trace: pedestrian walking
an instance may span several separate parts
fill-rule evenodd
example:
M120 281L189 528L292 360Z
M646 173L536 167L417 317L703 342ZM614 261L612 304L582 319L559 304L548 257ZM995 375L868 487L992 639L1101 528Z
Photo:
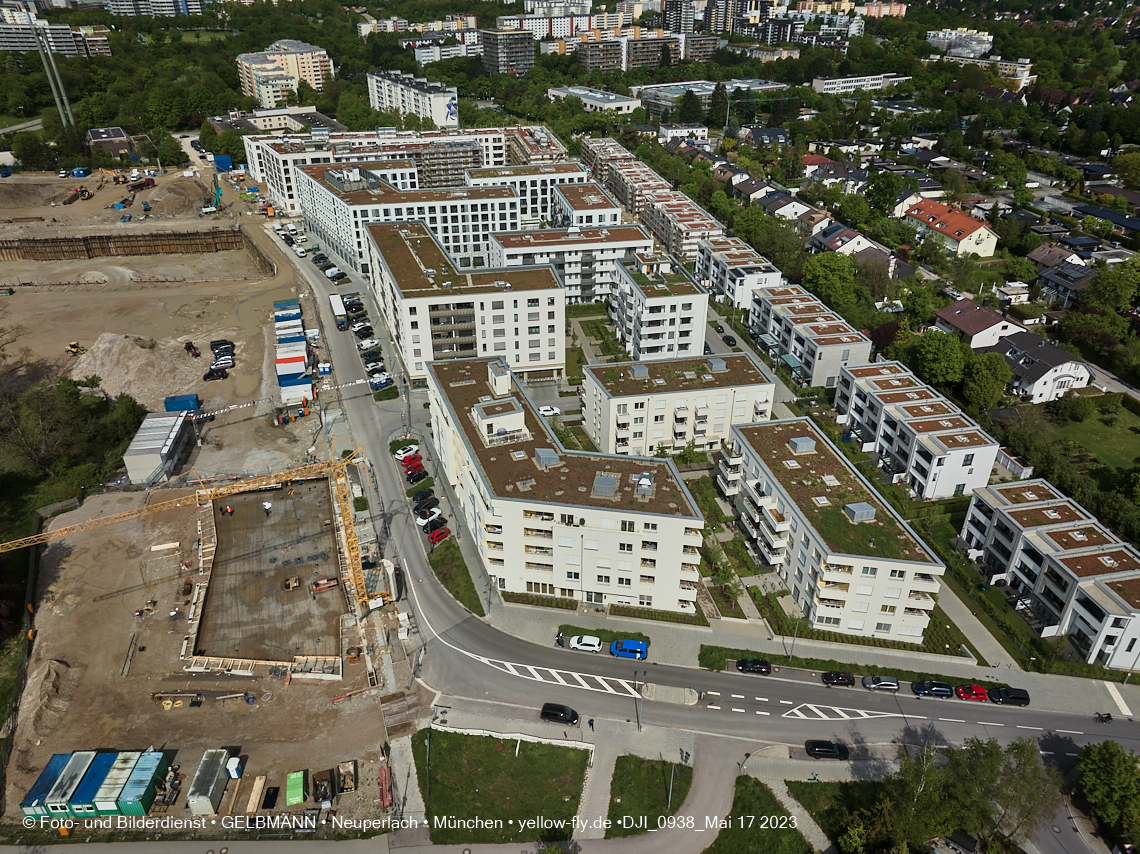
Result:
M267 517L269 517L272 506L271 502L265 501L267 502L263 502L263 508Z

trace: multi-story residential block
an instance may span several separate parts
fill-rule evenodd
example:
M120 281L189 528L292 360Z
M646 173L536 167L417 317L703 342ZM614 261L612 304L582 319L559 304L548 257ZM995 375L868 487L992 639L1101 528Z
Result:
M708 293L688 273L677 259L671 256L641 253L620 262L618 282L612 290L609 310L620 339L633 359L641 361L665 359L696 355L703 352L708 300Z
M623 146L611 137L593 138L584 137L581 141L580 157L582 162L590 171L593 178L604 185L608 179L608 170L610 162L619 161L629 161L634 160L633 155Z
M668 451L681 450L691 443L697 451L713 448L729 437L729 427L769 419L774 398L774 381L765 368L748 353L710 357L584 366L585 377L580 390L583 416L582 427L600 452L649 456L663 448Z
M886 17L905 17L907 9L907 4L903 3L887 2L875 2L860 6L856 6L854 10L855 14L867 17L875 18Z
M458 97L456 87L451 87L397 71L386 71L366 74L370 104L374 110L402 115L411 114L430 119L438 128L457 128L459 123L458 116Z
M653 238L637 225L617 225L603 228L595 227L493 233L490 238L489 265L502 268L552 264L564 286L566 303L599 302L609 299L619 279L618 267L622 261L630 259L639 253L650 254L653 248Z
M703 143L708 141L708 128L704 125L697 123L660 123L657 135L659 143L664 144L674 139L681 139L695 143Z
M703 17L703 30L712 33L732 32L742 4L740 0L708 0L704 8Z
M823 94L845 94L857 91L873 91L883 89L910 81L912 77L890 73L834 78L814 78L812 84L813 90Z
M637 160L614 160L607 165L605 186L632 216L641 217L649 198L659 193L671 193L671 184L664 179L649 166Z
M506 73L521 76L535 66L535 42L533 34L529 30L511 29L484 29L480 31L483 50L483 67L489 74Z
M750 312L750 321L760 344L789 368L793 376L805 386L830 388L836 385L845 366L864 364L870 360L871 341L797 285L753 289L753 302Z
M283 135L302 131L306 128L317 127L325 127L334 132L348 131L346 127L335 120L317 111L312 106L295 105L274 108L256 109L249 112L238 110L231 110L224 114L206 118L219 135L227 130L238 130L245 134L264 134L274 132Z
M683 96L686 91L692 91L704 109L708 108L717 83L704 80L695 80L673 83L640 85L631 87L631 95L640 98L647 111L652 115L661 115L666 109L671 112L675 111L677 99ZM757 79L733 79L723 81L730 98L742 98L755 97L763 92L781 91L788 88L789 84Z
M719 237L703 240L699 244L695 272L697 280L715 296L721 296L735 308L749 309L752 303L753 293L757 288L777 288L782 282L782 274L771 262L742 240L734 237Z
M616 226L621 224L621 209L617 202L604 191L597 183L588 182L583 184L565 184L556 186L553 193L553 219L556 227L572 227Z
M919 499L937 499L971 493L987 485L1001 445L954 405L920 381L898 361L843 368L836 395L837 420L864 449L878 458L879 466L897 482L905 482Z
M1091 513L1043 479L1036 479L983 487L974 492L960 536L968 545L967 554L981 565L992 583L1005 583L1018 594L1016 609L1043 638L1067 635L1070 643L1087 662L1119 670L1135 669L1140 636L1140 553L1100 524Z
M262 52L238 55L237 62L243 95L256 98L262 107L273 107L285 100L288 93L295 91L300 81L304 81L316 91L322 91L325 79L334 75L331 59L323 48L293 39L281 39Z
M992 34L971 29L958 28L926 31L926 41L937 50L963 57L980 57L990 52L993 46L993 38Z
M429 402L440 473L455 490L454 514L472 538L491 583L501 591L547 595L603 606L613 604L691 613L695 607L704 519L671 461L566 451L522 388L514 382L513 366L500 359L434 362L428 366Z
M482 43L475 44L438 44L419 46L413 48L415 59L420 66L450 59L478 56L482 56Z
M695 10L692 0L663 0L663 22L665 30L671 33L693 33L695 29Z
M369 224L367 231L371 287L410 382L420 385L426 377L428 362L478 357L500 357L516 375L532 379L561 378L565 362L565 292L551 266L459 270L437 238L423 222Z
M0 26L0 52L15 53L35 52L39 49L37 45L37 31L50 52L68 56L112 56L109 41L110 30L102 25L75 27L64 24L53 24L38 18L34 14L21 11L6 16Z
M611 112L621 115L627 115L642 105L640 100L593 88L580 86L549 88L546 94L553 99L562 100L571 96L580 99L586 112Z
M619 28L631 25L632 19L628 13L610 13L571 15L511 15L498 17L496 21L497 28L514 30L519 29L532 33L535 40L554 38L570 38L584 31Z
M699 243L703 240L724 235L724 225L682 193L670 190L654 193L647 197L639 215L641 221L660 242L667 252L692 263L697 260Z
M625 62L625 42L616 37L580 43L575 52L579 63L585 72L604 71L621 71ZM675 51L679 57L679 50Z
M904 520L881 499L867 480L808 418L797 418L731 427L731 439L717 452L718 485L734 503L749 544L764 564L774 567L801 611L816 628L863 637L886 638L920 645L946 568Z
M933 238L941 242L948 254L963 257L972 253L984 258L991 257L997 249L997 235L984 223L963 212L931 199L922 199L907 209L905 220L916 228L920 237L924 239Z
M386 19L372 19L366 22L356 24L359 37L364 41L371 33L389 33L408 32L410 23L405 19L393 16Z
M1020 58L1016 61L1004 59L1000 56L977 57L950 55L944 56L932 55L923 60L923 66L944 62L952 63L962 66L972 65L988 69L996 67L998 76L1007 82L1012 90L1018 91L1031 86L1037 81L1037 75L1032 74L1032 62L1027 58Z
M519 224L518 199L513 190L505 187L434 189L397 189L401 180L411 183L415 167L408 161L392 161L341 167L330 165L300 167L297 174L298 190L306 231L318 240L323 248L360 273L372 273L366 230L371 223L421 222L433 232L461 268L485 264L491 231L517 229Z
M509 187L515 190L519 199L520 228L549 227L554 218L553 193L557 187L565 185L581 185L587 183L588 175L583 166L576 162L534 165L491 167L467 170L465 185L473 187Z
M764 44L771 45L783 43L795 43L803 36L805 23L801 18L780 18L770 18L757 25L757 36Z
M592 0L571 0L567 2L563 0L524 0L524 11L529 14L542 15L565 15L588 14L592 11Z
M202 15L204 10L211 4L211 0L110 0L106 9L112 14L146 17Z

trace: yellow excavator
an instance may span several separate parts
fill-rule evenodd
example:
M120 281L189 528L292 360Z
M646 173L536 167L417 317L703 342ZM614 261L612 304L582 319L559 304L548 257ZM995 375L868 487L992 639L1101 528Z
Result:
M111 170L100 168L100 173L110 176L115 184L124 184L128 183L128 177Z
M87 352L86 348L80 345L78 341L76 341L68 344L64 351L69 355L75 357L83 354Z

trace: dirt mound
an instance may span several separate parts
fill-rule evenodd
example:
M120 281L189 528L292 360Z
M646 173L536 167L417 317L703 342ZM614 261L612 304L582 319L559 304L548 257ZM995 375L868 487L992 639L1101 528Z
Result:
M46 206L52 203L62 203L78 183L82 183L81 179L75 179L74 183L68 184L57 181L49 183L27 182L23 181L0 184L0 210Z
M29 693L25 694L25 702L30 701L31 726L37 737L44 740L62 722L70 705L72 692L79 677L66 661L49 659L41 664L28 678Z
M81 379L93 374L101 377L101 388L112 397L127 393L152 410L161 410L166 396L192 392L202 387L202 375L209 366L208 340L235 334L236 330L223 329L214 331L198 341L198 347L206 353L200 358L193 358L185 352L184 343L191 338L157 340L144 336L103 333L83 356L78 357L70 372L72 378ZM240 358L241 343L236 356Z
M192 214L202 207L203 199L210 194L204 184L195 178L180 177L168 179L159 179L158 185L152 190L146 191L142 198L148 202L154 214L179 215Z

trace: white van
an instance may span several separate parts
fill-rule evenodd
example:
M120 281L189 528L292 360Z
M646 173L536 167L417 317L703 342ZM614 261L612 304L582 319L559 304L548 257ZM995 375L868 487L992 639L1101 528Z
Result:
M298 257L302 258L306 257L306 252L304 248L294 245L293 249L295 253Z
M340 272L338 268L334 266L330 268L324 272L325 276L331 279L338 273Z
M283 227L278 223L273 223L272 228L278 236L283 235L284 231Z
M297 230L295 226L290 223L287 227L288 232L291 236L295 236L297 234Z

